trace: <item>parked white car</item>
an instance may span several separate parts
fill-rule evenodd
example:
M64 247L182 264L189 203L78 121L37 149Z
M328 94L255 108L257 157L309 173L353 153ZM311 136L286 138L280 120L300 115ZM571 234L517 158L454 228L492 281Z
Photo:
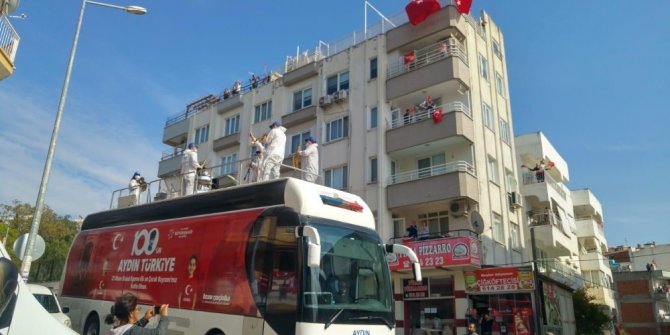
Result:
M47 287L41 285L33 284L27 284L28 288L30 291L45 309L48 312L53 316L60 322L67 326L67 327L71 327L71 321L69 317L65 313L69 312L69 307L61 308L60 304L58 300L51 289Z

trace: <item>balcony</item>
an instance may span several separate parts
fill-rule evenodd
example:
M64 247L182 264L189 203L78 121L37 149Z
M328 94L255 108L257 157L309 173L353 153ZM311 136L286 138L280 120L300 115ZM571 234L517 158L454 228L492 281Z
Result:
M539 201L543 202L548 201L552 198L567 200L567 193L562 184L560 184L553 179L550 174L545 172L540 176L533 172L524 172L522 176L522 182L524 186L524 195L529 196L533 195L538 197Z
M579 289L584 287L584 279L581 273L576 270L569 265L559 260L546 260L537 262L538 272L552 279L562 283L574 289Z
M240 145L240 138L241 136L239 132L236 133L221 137L213 141L213 150L215 151L219 151L232 147Z
M186 114L181 114L179 116L172 118L167 121L164 129L163 138L163 143L172 146L176 146L182 144L186 142L190 125L190 121Z
M440 36L445 36L453 35L459 37L463 37L467 32L466 22L462 15L458 13L455 6L444 6L439 12L432 14L422 23L416 26L409 24L404 24L396 28L391 30L386 33L386 46L389 53L393 51L425 37Z
M466 197L478 201L478 190L477 179L474 167L470 163L463 161L457 161L421 169L402 172L390 176L388 180L387 195L387 206L390 209L438 201Z
M390 128L386 133L386 149L388 153L455 136L460 136L474 143L474 128L469 107L461 102L451 102L434 109L420 111L412 115L404 116L391 120ZM442 109L443 119L440 123L435 124L432 120L432 114L438 109ZM401 112L391 113L394 115L401 115Z
M161 160L159 163L158 174L157 174L159 178L163 178L180 172L181 168L181 162L182 152L183 151L176 147L174 151L167 152L167 151L163 153Z
M606 240L605 237L603 225L599 223L591 217L576 217L577 232L578 236L583 237L595 237L598 241L602 242Z
M316 106L309 106L311 107L306 107L288 114L282 116L282 125L287 128L309 121L316 119Z
M419 238L396 237L392 239L394 243L400 243L413 249L418 257L422 269L441 268L449 268L460 267L466 269L476 269L481 267L481 262L479 250L481 250L481 242L478 236L475 232L468 230L451 230L447 232L432 232L427 236L423 236ZM411 271L411 264L406 257L400 256L389 260L389 266L391 271Z
M216 104L215 108L218 114L222 114L233 109L243 105L243 98L242 100L243 94L236 94L228 97L224 99L223 98Z
M615 306L614 296L613 295L613 291L609 288L598 285L588 284L590 283L584 283L587 287L587 294L593 297L593 303L601 305Z
M283 77L283 84L287 87L311 77L316 76L318 73L317 61L323 57L316 53L315 54L303 57L303 56L298 57L293 61L287 61L286 68L286 72Z
M9 77L13 73L15 68L14 63L20 40L18 33L14 29L6 15L0 15L0 80Z
M571 254L572 246L576 243L570 239L568 229L559 216L553 213L536 213L531 216L529 226L535 230L535 234L536 242L544 249L549 248L553 250L553 254L568 256Z
M386 97L389 101L408 94L448 81L455 79L469 87L470 83L470 74L465 46L453 39L436 43L422 49L414 51L416 59L408 63L404 62L404 56L400 55L395 61L390 61L387 71L387 78Z
M610 269L610 267L608 259L596 250L592 250L584 254L580 255L581 267L583 271L600 271L608 273Z

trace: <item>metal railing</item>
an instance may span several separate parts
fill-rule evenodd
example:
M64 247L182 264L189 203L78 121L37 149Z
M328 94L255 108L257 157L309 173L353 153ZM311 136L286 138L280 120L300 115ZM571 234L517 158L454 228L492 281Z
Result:
M585 283L584 279L581 273L559 260L553 259L537 260L538 271L543 274L551 278L574 288L583 288Z
M388 183L389 185L421 179L454 172L466 172L476 177L475 167L470 163L465 161L456 161L448 163L436 165L430 167L397 173L388 177Z
M207 192L215 189L228 187L245 184L250 184L255 182L252 168L251 167L251 158L246 158L230 163L212 166L208 166L203 169L196 175L193 187L192 194ZM151 203L157 201L183 196L182 188L185 174L177 173L176 174L147 182L147 186L145 191L141 192L137 199L126 202L128 197L132 195L129 187L121 188L113 191L110 202L110 208L117 208L117 205L126 204L124 206ZM304 174L312 174L311 172L281 163L281 167L289 169L293 177L300 178ZM322 180L322 176L317 176L317 181ZM207 175L202 174L203 171L208 171Z
M161 157L160 161L162 161L176 157L182 154L185 149L184 147L174 147L174 148L166 150L161 153Z
M437 231L432 231L422 236L412 237L404 235L402 232L395 232L395 236L389 239L393 243L397 243L417 241L439 239L447 238L464 237L472 237L479 240L479 234L471 230L463 229L455 229L457 230Z
M533 213L530 218L531 220L530 225L552 225L558 228L562 232L567 235L562 220L559 216L552 212L548 212L544 211L546 212Z
M14 62L20 40L19 36L6 15L0 15L0 49L6 56L9 60L9 62L13 64Z
M391 115L398 115L398 117L391 120L389 127L392 129L420 122L426 120L431 119L433 114L437 109L441 109L443 115L454 112L464 112L468 117L472 118L471 110L467 104L459 101L452 102L428 109L421 109L420 107L416 107L417 112L404 115L401 108L398 108L391 111Z
M413 71L448 57L458 57L467 65L468 63L466 49L462 44L454 38L448 38L448 39L435 43L421 49L415 50L414 53L416 59L405 64L405 55L400 55L397 59L390 61L387 70L388 79L396 77L405 73Z
M561 197L565 200L567 196L566 192L561 186L561 185L552 178L550 174L545 171L540 173L538 172L523 172L523 184L526 185L545 183L549 184Z

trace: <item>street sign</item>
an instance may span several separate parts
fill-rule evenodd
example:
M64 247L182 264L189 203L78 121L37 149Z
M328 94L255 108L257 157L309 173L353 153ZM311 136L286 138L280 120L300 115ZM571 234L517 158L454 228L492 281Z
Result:
M13 249L15 253L20 260L23 260L24 255L27 245L29 233L25 233L16 240L13 245ZM35 241L35 245L31 256L33 261L38 259L44 254L45 250L45 242L41 236L37 235Z

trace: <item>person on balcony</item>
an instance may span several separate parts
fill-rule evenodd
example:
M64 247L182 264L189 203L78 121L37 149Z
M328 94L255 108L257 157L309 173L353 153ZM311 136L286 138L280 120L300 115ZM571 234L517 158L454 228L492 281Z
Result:
M420 240L424 240L428 239L430 235L430 231L426 220L422 220L421 223L421 225L419 229L418 236Z
M411 225L406 229L407 233L406 237L410 238L415 239L418 237L418 229L415 221L413 221Z
M239 81L235 81L233 87L232 93L233 95L237 95L240 94L241 90L241 82Z
M231 90L229 88L225 88L223 94L224 100L230 98L231 94Z

